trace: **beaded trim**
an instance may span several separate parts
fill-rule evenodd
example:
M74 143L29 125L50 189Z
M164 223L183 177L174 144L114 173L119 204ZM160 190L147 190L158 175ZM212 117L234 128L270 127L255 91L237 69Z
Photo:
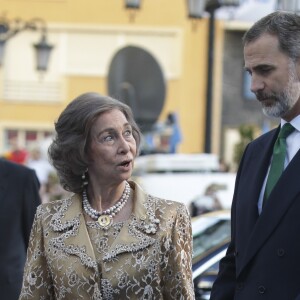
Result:
M106 210L102 211L98 211L92 208L89 202L86 189L84 190L82 195L83 197L83 207L85 211L92 219L97 220L102 216L107 216L111 219L124 207L128 200L130 195L130 186L128 182L125 182L125 188L121 197L117 203L113 206Z

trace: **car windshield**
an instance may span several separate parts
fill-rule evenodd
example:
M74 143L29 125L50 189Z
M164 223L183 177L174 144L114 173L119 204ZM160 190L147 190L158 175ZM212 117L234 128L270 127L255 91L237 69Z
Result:
M197 257L202 255L206 252L212 249L230 239L230 218L207 217L209 218L201 217L195 220L192 224L193 232L193 257Z

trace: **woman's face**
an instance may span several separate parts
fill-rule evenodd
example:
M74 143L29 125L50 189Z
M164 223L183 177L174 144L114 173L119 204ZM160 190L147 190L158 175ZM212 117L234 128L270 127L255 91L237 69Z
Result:
M125 116L120 110L115 109L101 114L93 125L90 134L91 138L88 152L89 162L89 167L88 165L90 179L94 179L101 183L118 183L123 181L129 179L132 173L134 163L134 159L136 155L136 142L132 133L132 128Z

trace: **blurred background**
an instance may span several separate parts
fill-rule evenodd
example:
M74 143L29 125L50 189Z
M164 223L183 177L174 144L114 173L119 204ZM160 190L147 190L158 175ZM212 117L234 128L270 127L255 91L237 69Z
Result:
M255 20L277 9L299 10L299 1L261 0L0 0L0 153L3 157L36 169L43 186L46 201L63 193L51 168L47 162L47 148L52 138L55 120L68 102L81 93L93 91L112 96L130 105L143 134L141 155L134 175L145 188L156 186L164 177L165 182L157 189L157 194L190 204L194 201L204 203L201 195L208 201L213 193L227 199L210 202L210 207L230 207L235 174L242 153L246 144L257 136L272 128L278 121L264 118L259 105L250 91L250 79L243 69L243 52L241 40L244 33ZM190 192L184 196L171 187L175 175L189 183L186 187Z
M224 255L230 239L230 210L236 172L244 147L253 139L274 127L279 121L264 118L259 104L250 90L250 78L244 71L242 36L255 21L267 14L278 9L300 12L300 0L0 0L0 156L35 169L41 183L41 195L44 202L67 196L47 158L47 149L52 140L55 121L66 105L75 97L84 92L93 91L119 99L130 106L143 134L141 155L137 158L133 177L145 190L164 198L180 201L186 204L191 212L194 244L193 275L196 299L209 299L211 287L217 275L220 259Z

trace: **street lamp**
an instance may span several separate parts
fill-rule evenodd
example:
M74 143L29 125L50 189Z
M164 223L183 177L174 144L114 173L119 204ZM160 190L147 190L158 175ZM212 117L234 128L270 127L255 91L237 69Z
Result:
M199 18L203 17L205 11L209 13L209 23L208 46L208 56L207 77L206 100L206 111L205 134L205 153L211 153L212 124L213 92L213 71L214 49L215 21L215 10L223 6L237 6L240 4L240 0L187 0L188 13L190 18Z
M51 51L54 46L47 44L47 29L45 21L39 18L34 18L28 21L24 21L20 19L15 19L11 21L2 15L0 18L0 66L2 66L3 62L5 45L7 41L12 37L21 32L25 30L41 30L41 38L39 42L33 45L36 51L36 67L37 71L47 71L48 64Z
M300 13L300 0L277 0L277 10L291 11L296 13Z

